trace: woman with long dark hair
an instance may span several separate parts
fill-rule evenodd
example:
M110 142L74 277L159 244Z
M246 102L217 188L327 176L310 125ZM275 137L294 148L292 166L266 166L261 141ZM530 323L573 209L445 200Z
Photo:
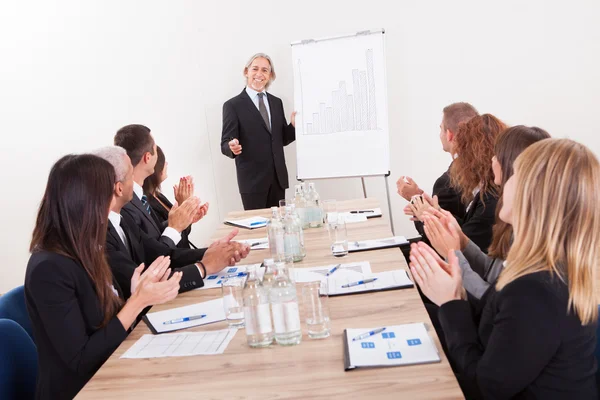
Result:
M173 206L169 199L162 193L161 185L168 178L168 163L161 148L157 145L157 160L153 174L149 176L144 180L143 189L153 212L152 214L159 226L164 225L168 219L169 212ZM179 183L173 187L175 198L178 204L182 204L188 198L194 194L194 182L191 176L181 177ZM191 225L181 232L181 239L177 245L180 248L197 248L194 244L189 241L189 235L191 232ZM208 211L209 204L206 203L201 206L192 222L197 222L205 216Z
M25 276L25 292L28 311L31 319L39 357L39 373L36 391L37 399L72 399L124 339L140 313L149 306L166 302L177 296L181 274L177 272L169 278L169 258L160 257L142 275L143 264L137 269L131 281L132 296L124 303L120 295L121 290L113 279L104 251L110 204L113 199L115 172L111 164L94 155L68 155L57 161L51 170L44 196L39 209L30 247L31 255Z

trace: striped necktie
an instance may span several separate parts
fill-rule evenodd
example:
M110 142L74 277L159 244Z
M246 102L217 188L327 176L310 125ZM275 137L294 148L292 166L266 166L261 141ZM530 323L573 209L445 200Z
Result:
M142 195L141 200L142 204L145 208L148 214L150 215L151 213L151 207L149 203L146 195Z

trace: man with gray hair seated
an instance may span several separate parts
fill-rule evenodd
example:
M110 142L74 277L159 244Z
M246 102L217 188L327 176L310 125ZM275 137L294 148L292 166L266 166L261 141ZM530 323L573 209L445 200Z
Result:
M126 214L121 215L121 209L133 198L133 166L125 150L117 146L108 146L97 150L92 153L111 163L115 169L116 179L109 217L105 250L113 275L122 289L126 300L130 295L130 283L135 269L143 263L148 267L158 256L169 256L171 260L171 269L184 273L180 282L180 293L203 286L203 280L207 275L215 273L247 256L249 247L225 238L213 244L207 249L189 249L173 248L143 232L135 222Z
M278 205L279 201L285 198L285 191L289 186L288 175L283 147L295 141L295 112L291 114L291 123L287 124L281 99L266 92L276 75L274 65L270 57L262 52L252 56L246 65L243 72L247 85L240 94L227 101L223 106L223 120L221 150L224 155L235 160L239 190L245 210L266 208Z

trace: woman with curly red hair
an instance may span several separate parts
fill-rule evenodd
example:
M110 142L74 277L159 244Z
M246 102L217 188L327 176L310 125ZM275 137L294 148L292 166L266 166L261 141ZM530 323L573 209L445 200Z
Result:
M463 233L486 253L491 242L495 217L496 206L499 196L499 188L494 183L494 175L490 161L494 156L494 145L499 134L508 127L491 113L475 117L460 127L455 139L455 151L457 156L452 165L449 172L451 183L461 194L461 198L467 209L464 220L460 222Z

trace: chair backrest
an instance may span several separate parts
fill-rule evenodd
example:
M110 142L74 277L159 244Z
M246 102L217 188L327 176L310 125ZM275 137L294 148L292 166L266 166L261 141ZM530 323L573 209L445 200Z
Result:
M35 342L32 331L32 325L27 310L25 301L24 286L20 286L13 289L0 297L0 319L9 319L18 323L29 335L31 339Z
M0 319L0 399L21 399L26 400L35 398L35 393L38 361L36 347L28 334L17 322L7 319Z

